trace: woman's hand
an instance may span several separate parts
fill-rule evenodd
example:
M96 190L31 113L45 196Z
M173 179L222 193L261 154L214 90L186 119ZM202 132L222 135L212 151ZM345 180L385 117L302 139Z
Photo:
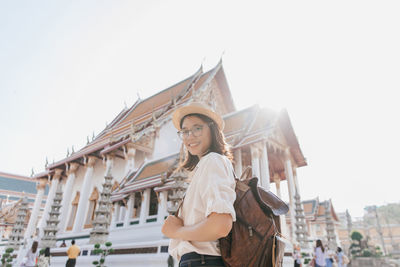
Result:
M161 230L164 235L170 238L177 239L178 239L178 233L180 229L184 226L183 221L183 220L175 216L171 215L169 215L166 220L165 220Z

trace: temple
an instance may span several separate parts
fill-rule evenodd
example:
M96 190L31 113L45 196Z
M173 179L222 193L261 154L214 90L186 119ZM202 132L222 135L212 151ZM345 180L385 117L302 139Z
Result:
M0 245L0 253L2 253L7 246L13 247L14 249L18 249L20 245L22 245L23 237L20 236L21 232L24 233L30 220L33 220L31 212L34 208L38 212L33 215L37 218L41 218L45 204L48 188L46 185L47 181L43 180L40 185L37 180L33 178L4 172L0 172L0 234L1 238ZM34 202L41 187L43 187L43 194L41 203L38 202L36 207L34 207ZM36 229L31 229L32 235ZM32 227L34 224L30 223Z
M306 248L308 244L304 206L301 200L297 169L307 165L291 123L288 113L285 109L278 112L255 105L241 110L236 109L225 75L221 61L215 67L204 73L202 67L188 78L145 99L139 99L129 108L124 108L106 128L84 147L63 159L48 165L44 171L34 176L40 185L48 183L50 187L43 215L40 220L30 220L24 234L25 238L32 235L39 241L41 247L50 246L52 254L52 266L64 266L66 259L66 248L59 246L65 240L68 246L73 238L83 251L78 259L79 266L89 266L97 256L92 254L94 243L112 241L115 252L106 259L109 266L167 266L169 241L161 232L161 226L167 215L175 210L187 187L187 172L174 172L182 159L182 145L171 122L171 113L179 106L195 101L204 103L212 107L223 116L225 123L224 133L234 153L234 166L236 173L241 174L245 167L251 166L254 175L260 178L260 185L269 191L273 186L277 195L281 198L281 183L287 185L289 194L287 201L291 210L286 216L282 216L282 233L293 243L300 243ZM44 187L38 187L32 214L37 214L44 197ZM35 233L37 226L39 231Z

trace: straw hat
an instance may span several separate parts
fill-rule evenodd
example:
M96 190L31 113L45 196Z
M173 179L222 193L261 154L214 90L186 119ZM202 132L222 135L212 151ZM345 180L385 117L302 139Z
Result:
M172 120L175 127L179 130L181 130L180 124L183 117L190 114L201 114L206 116L213 120L218 126L220 130L223 130L224 126L224 121L221 116L214 111L208 106L202 103L198 102L193 102L187 105L183 106L182 106L175 110L172 115Z

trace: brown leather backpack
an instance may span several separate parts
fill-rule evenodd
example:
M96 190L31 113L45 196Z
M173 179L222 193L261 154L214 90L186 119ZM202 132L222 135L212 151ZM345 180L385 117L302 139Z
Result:
M282 266L284 248L284 244L280 238L280 215L286 214L290 208L284 202L272 193L258 186L258 178L254 177L244 180L236 178L236 198L234 205L236 216L236 220L233 224L231 232L226 237L219 239L221 254L224 262L227 267L267 267ZM249 170L247 168L241 177L248 176Z

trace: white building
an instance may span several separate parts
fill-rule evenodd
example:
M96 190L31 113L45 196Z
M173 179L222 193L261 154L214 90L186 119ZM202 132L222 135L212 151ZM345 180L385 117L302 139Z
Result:
M299 187L296 169L307 164L299 146L286 109L278 112L253 106L243 110L236 110L226 79L221 61L216 67L205 73L201 69L188 78L144 100L138 100L130 109L125 109L91 142L83 148L62 160L49 165L44 172L34 177L39 180L50 178L51 185L45 208L45 219L39 222L40 234L37 238L41 241L57 190L62 193L62 199L56 234L56 248L52 248L52 266L64 266L66 259L65 248L59 247L64 239L68 244L74 238L83 251L77 261L77 266L92 266L92 261L99 257L91 255L93 244L88 244L100 195L103 189L104 177L110 171L113 178L113 191L112 195L113 207L109 230L108 240L112 242L115 253L107 258L108 266L167 266L169 241L160 231L164 218L168 215L167 208L172 205L170 197L174 182L170 175L177 165L180 153L181 143L171 122L171 114L176 107L191 101L201 101L214 107L224 118L226 124L224 131L235 157L235 170L239 175L245 166L252 166L254 174L259 177L261 186L269 189L274 182L278 196L280 195L280 181L287 180L288 184L290 213L286 216L294 217L294 196ZM294 242L296 238L294 224L289 230L284 223L281 230ZM40 202L42 195L38 194L36 201Z

